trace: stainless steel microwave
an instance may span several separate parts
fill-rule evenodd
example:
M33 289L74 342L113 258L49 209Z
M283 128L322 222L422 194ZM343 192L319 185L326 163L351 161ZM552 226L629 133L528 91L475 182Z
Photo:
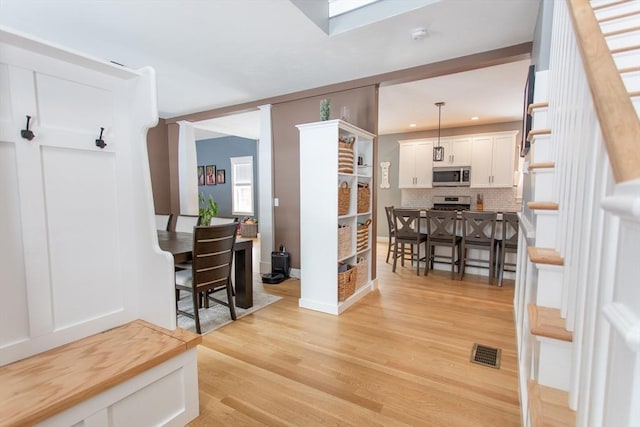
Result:
M434 187L461 186L470 186L470 167L433 167L433 175L432 184Z

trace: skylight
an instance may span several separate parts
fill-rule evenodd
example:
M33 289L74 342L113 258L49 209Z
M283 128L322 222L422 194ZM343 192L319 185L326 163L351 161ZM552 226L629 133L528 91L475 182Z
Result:
M379 1L380 0L328 0L329 4L329 19L339 15L343 14Z

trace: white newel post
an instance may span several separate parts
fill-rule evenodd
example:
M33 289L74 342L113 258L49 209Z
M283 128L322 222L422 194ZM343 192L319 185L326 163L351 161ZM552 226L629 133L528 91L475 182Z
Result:
M199 208L198 197L197 166L197 159L194 129L191 122L183 121L179 121L179 144L178 153L180 208L180 213L187 215L198 215Z

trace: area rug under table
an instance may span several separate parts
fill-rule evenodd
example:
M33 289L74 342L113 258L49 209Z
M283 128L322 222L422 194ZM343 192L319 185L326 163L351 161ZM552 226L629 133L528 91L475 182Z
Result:
M199 310L201 329L203 335L232 322L228 307L210 301L210 306L207 310L203 308ZM263 308L283 298L263 292L262 283L254 283L253 290L253 307L246 309L236 307L237 318L240 318ZM192 300L190 295L183 291L178 304L180 310L192 313L193 309ZM178 327L195 332L195 320L183 315L178 315L177 319ZM216 293L215 297L226 302L226 292L222 291Z

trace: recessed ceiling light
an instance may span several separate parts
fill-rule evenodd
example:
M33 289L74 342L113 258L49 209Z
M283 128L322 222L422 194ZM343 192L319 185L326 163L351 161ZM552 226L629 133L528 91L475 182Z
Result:
M479 120L479 117L478 116L475 116L471 117L472 122L473 121L475 121Z
M415 29L411 31L411 36L414 41L422 40L423 39L427 36L427 32L425 28L415 28Z
M413 128L417 126L415 123L411 123L410 125L409 123L409 127Z

